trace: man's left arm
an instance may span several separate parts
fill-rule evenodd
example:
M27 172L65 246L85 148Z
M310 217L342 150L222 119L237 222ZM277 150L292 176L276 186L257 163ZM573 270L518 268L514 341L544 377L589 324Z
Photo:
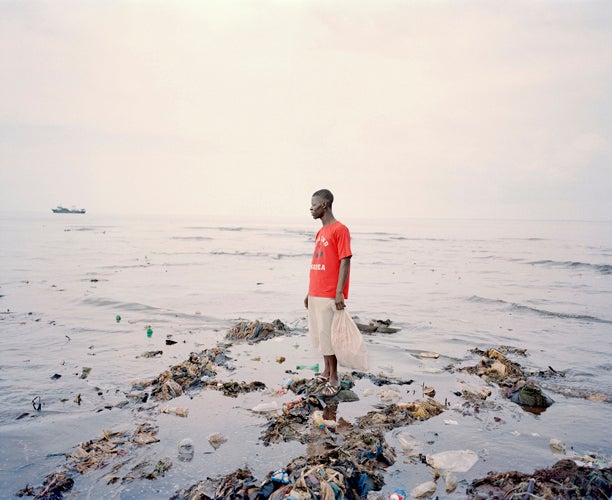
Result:
M341 310L345 308L344 298L343 291L345 283L348 278L350 266L350 262L351 256L341 259L336 290L335 304L337 310Z

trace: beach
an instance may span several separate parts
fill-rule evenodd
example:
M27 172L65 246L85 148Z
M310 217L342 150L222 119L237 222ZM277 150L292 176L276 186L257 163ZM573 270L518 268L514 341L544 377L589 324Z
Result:
M206 220L202 218L130 218L53 214L47 216L2 214L0 321L3 341L0 424L2 441L0 485L12 495L27 485L40 485L47 474L62 469L80 444L114 432L130 433L141 424L155 427L155 442L137 447L102 467L74 474L74 484L65 498L168 498L208 477L221 477L245 466L260 480L300 456L308 456L308 445L295 440L265 445L261 439L271 416L252 410L261 404L289 404L299 396L282 385L288 379L313 378L314 370L296 368L323 362L309 344L303 300L316 223L305 218L286 221ZM425 388L435 389L433 399L445 408L441 414L389 430L383 436L397 459L384 467L381 496L432 480L432 467L414 458L454 450L469 450L479 458L467 471L457 473L458 487L447 494L441 481L435 496L464 499L469 483L491 471L517 470L530 473L567 457L611 457L612 380L610 363L612 323L608 305L612 296L612 232L610 223L559 221L470 221L414 219L385 224L344 220L352 231L353 261L348 311L361 323L387 319L398 332L364 334L370 365L368 373L413 383L378 386L369 377L353 379L358 401L338 403L336 418L350 423L382 406L426 399ZM154 400L143 381L151 381L196 353L221 347L229 359L203 382L261 382L264 388L231 396L199 383L167 401ZM538 415L509 400L498 385L461 369L481 363L483 350L508 348L506 356L530 374L554 403ZM225 335L240 321L271 322L278 319L288 328L284 334L259 342L228 340ZM492 393L475 408L462 393L466 387L488 388ZM194 453L190 460L180 460L177 447L184 438L192 440ZM171 465L153 479L140 477L165 459ZM537 374L551 368L564 376L537 379ZM227 439L216 448L208 440L215 432ZM550 447L551 441L565 443L565 455Z

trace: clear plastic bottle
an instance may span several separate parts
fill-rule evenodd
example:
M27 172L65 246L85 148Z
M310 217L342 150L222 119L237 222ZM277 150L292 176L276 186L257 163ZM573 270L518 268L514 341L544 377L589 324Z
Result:
M312 413L312 417L313 423L316 428L320 428L320 429L325 427L325 421L323 417L323 413L321 411L317 410Z
M194 446L192 440L189 438L185 438L179 442L178 447L178 453L180 461L189 461L193 459L194 453Z

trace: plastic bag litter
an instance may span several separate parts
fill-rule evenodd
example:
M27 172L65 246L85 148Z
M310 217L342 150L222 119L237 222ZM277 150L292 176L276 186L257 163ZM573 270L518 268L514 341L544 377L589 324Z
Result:
M422 442L418 441L415 437L408 433L404 431L397 433L396 437L403 450L403 451L414 454L418 455L422 450Z
M223 443L227 442L228 438L222 434L218 432L214 432L216 433L211 433L208 437L208 441L209 443L215 450L219 448Z
M415 498L419 498L428 497L432 495L436 491L437 487L436 483L432 481L428 481L417 486L411 491L411 496Z
M447 471L460 472L467 472L478 460L478 455L474 452L470 450L451 450L429 455L426 458L427 463L434 468Z
M279 411L280 407L277 401L271 401L273 402L268 402L259 404L252 408L252 411L258 413L263 413Z
M361 332L346 309L339 311L335 311L331 329L331 340L332 348L340 365L344 367L360 371L368 371L367 353Z
M445 489L446 493L451 493L455 491L457 487L458 483L457 477L450 471L445 471L442 475L444 479L445 483Z

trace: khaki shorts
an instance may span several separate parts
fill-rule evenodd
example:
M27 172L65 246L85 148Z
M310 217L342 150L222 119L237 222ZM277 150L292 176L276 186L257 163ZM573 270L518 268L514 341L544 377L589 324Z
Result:
M334 354L331 344L331 328L332 322L336 308L334 298L316 297L308 296L308 326L312 344L324 356Z

